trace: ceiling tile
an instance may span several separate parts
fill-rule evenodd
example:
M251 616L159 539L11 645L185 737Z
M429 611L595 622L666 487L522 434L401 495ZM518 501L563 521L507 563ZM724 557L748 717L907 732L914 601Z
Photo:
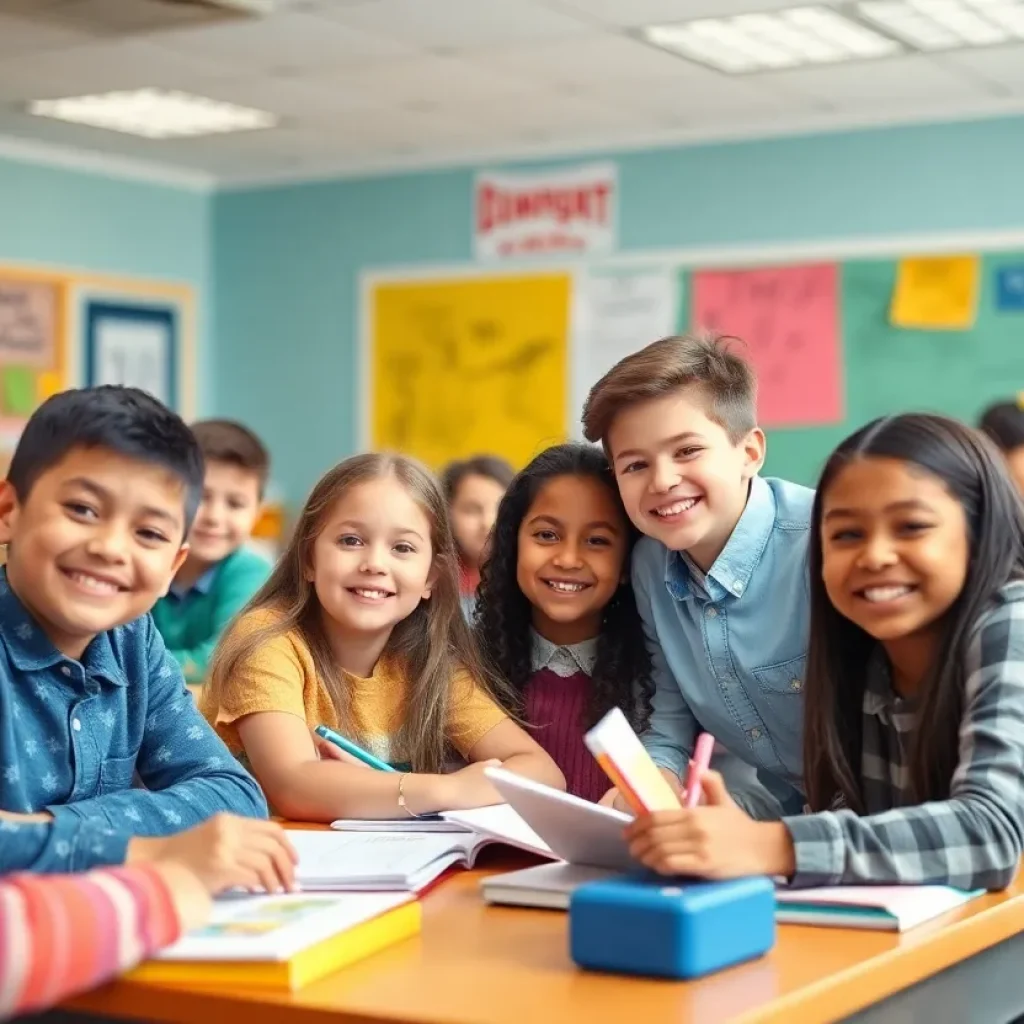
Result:
M432 49L454 50L526 40L551 39L588 32L587 21L571 13L561 12L534 0L390 0L374 0L371 2L339 7L329 12L325 7L322 13L343 24L386 35Z
M242 17L239 13L202 5L144 2L125 0L63 0L58 4L47 4L40 17L72 28L81 27L105 34L136 32L205 23Z
M676 22L692 19L779 10L797 5L800 0L546 0L561 9L581 13L607 25L634 27L649 24ZM812 0L828 6L833 0Z
M1024 93L1024 43L1011 46L946 54L937 59L942 65L984 81L1015 94Z
M313 13L285 12L238 24L167 32L155 37L162 45L202 57L227 61L250 72L269 70L311 68L366 63L376 59L406 57L414 52L412 47L395 39L343 25Z
M0 12L0 56L24 54L30 52L71 46L97 39L97 33L81 29L70 28L43 23L34 19ZM4 71L0 65L0 75Z

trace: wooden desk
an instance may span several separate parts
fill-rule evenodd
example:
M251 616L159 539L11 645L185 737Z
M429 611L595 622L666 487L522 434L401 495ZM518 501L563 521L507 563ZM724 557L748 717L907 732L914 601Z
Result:
M1024 878L1006 893L985 896L901 937L885 933L781 925L776 946L767 957L690 984L628 979L584 973L575 968L567 953L567 917L561 912L487 907L478 896L477 883L486 872L480 870L452 877L425 898L423 934L291 995L263 995L215 990L200 992L123 981L77 999L66 1008L103 1016L163 1021L243 1021L247 1024L327 1024L328 1020L353 1024L535 1024L579 1020L591 1024L631 1022L786 1024L843 1019L1024 932ZM952 1007L942 996L944 1012L905 1019L980 1023L980 1015ZM1011 970L1005 978L1021 1001L1014 1013L1024 1012L1024 970ZM512 867L507 860L496 862L501 869Z

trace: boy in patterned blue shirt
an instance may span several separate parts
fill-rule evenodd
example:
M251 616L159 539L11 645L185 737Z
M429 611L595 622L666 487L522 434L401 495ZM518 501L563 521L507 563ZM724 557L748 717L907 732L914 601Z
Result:
M64 392L44 402L27 424L0 489L0 542L8 546L6 567L0 574L0 870L70 871L101 865L161 858L167 852L162 839L223 811L266 818L267 805L261 791L200 716L148 613L188 553L185 541L203 486L203 458L185 422L145 393L131 388L104 387ZM132 788L136 771L146 788Z

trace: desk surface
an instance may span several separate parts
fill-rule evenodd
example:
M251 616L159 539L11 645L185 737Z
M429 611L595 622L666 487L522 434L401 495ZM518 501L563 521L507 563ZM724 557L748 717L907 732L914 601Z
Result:
M776 1022L834 1020L879 1001L1024 930L1024 877L1005 893L988 895L902 936L886 933L780 925L776 947L764 958L691 984L625 979L581 972L569 960L565 913L485 906L478 895L478 882L487 869L455 875L425 897L423 934L292 994L257 994L210 989L202 992L122 981L73 1001L71 1008L92 1013L160 1021L243 1020L248 1024L327 1024L328 1018L350 1024L536 1024L573 1019L591 1022L638 1020L686 1022ZM494 862L502 870L522 865L505 860Z

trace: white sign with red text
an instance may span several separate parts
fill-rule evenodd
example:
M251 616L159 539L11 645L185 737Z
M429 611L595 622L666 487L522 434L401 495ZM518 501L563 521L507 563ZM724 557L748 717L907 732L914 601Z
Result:
M549 254L564 255L602 254L613 251L616 245L617 209L617 169L613 163L600 163L534 173L502 172L481 172L476 179L474 243L476 258L490 260Z

